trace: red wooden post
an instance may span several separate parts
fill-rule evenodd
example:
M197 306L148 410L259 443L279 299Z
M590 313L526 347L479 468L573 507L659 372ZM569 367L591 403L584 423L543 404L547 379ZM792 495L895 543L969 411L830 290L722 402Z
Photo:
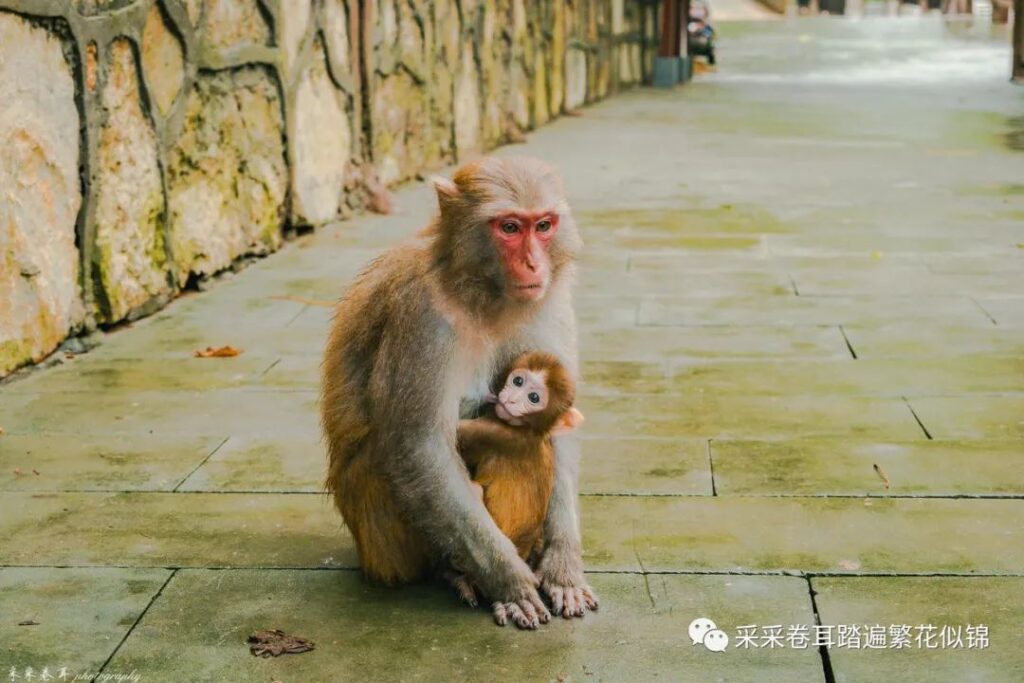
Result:
M1013 64L1012 77L1014 81L1024 82L1024 0L1015 0L1014 7L1013 48Z

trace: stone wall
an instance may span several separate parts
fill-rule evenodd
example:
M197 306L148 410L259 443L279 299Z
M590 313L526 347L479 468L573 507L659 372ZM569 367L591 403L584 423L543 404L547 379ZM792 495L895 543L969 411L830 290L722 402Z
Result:
M143 316L163 306L183 288L232 265L237 259L276 250L291 227L323 225L362 209L371 188L403 182L420 173L479 154L571 110L640 81L646 72L653 27L651 3L638 0L5 0L0 0L0 211L0 375L50 354L67 336Z

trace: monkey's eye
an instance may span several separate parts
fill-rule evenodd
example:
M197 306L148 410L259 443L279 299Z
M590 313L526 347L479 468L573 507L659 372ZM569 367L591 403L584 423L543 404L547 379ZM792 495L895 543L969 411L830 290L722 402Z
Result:
M517 376L513 378L513 384L518 387L519 387L523 386L524 382L523 376L522 378L521 376Z
M528 396L529 401L534 404L538 404L540 400L539 394L536 392L530 392Z
M514 222L509 221L502 223L501 228L502 232L506 234L514 234L519 231L519 225Z
M546 232L550 230L552 226L552 224L550 220L545 219L538 222L536 228L538 232Z

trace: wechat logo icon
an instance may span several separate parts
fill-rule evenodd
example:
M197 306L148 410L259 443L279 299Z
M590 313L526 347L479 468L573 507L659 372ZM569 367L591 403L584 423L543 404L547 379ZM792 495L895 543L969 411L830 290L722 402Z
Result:
M720 630L714 622L707 618L702 617L693 620L689 625L688 632L693 645L702 644L707 649L713 652L722 652L727 648L729 641L729 637L724 631Z

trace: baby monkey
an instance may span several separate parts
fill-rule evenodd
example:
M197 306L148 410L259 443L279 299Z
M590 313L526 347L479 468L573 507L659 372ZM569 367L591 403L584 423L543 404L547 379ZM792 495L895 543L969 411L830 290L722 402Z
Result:
M554 453L551 441L552 435L572 430L584 421L582 413L573 406L575 395L575 382L554 355L541 352L527 352L514 359L499 376L480 418L460 420L457 433L458 451L467 466L474 485L497 526L512 541L521 557L529 562L533 555L539 556L543 548L543 527L554 482ZM445 575L466 602L475 606L476 598L471 579L452 570ZM504 624L506 617L499 612L495 616L499 624Z

